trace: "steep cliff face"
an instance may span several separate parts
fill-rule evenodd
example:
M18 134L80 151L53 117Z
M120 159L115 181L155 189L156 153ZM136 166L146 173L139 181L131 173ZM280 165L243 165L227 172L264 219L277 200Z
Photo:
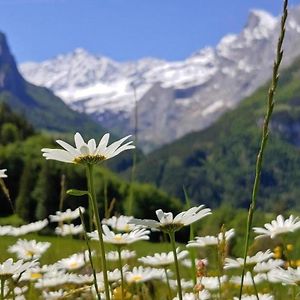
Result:
M14 58L10 51L5 35L0 32L0 101L5 102L14 110L26 115L28 119L34 126L38 128L55 132L72 132L79 130L89 134L103 133L104 131L101 125L89 119L88 117L73 110L69 107L51 91L43 87L38 87L26 81L19 72Z

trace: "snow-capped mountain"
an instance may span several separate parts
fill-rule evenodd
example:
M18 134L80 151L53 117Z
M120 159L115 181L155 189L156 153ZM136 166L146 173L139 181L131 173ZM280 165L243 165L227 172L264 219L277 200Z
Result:
M32 83L50 88L69 105L76 110L90 114L107 128L111 128L121 134L132 133L134 124L134 114L135 92L138 105L138 127L140 146L145 148L154 147L167 143L189 132L202 129L208 126L227 110L233 108L244 98L253 92L270 78L274 55L279 29L280 19L263 11L253 10L250 14L246 25L240 34L227 34L215 48L209 47L199 51L182 61L171 62L152 58L147 58L136 61L120 63L105 57L92 55L82 49L77 49L70 54L60 55L53 59L38 63L30 62L20 65L20 69L24 77ZM300 53L300 6L291 9L287 25L287 35L285 43L285 51L284 64L288 66Z

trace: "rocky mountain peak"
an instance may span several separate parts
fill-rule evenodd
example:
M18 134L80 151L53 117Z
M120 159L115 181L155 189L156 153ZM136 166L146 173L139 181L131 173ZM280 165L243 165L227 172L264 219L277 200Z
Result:
M20 93L22 89L23 80L17 68L14 57L13 56L10 51L5 34L1 32L0 33L0 91L7 90L12 90L17 93Z
M180 61L166 61L152 58L120 63L102 56L94 56L81 49L75 51L71 54L64 55L61 60L55 59L32 65L26 63L21 65L22 72L29 81L45 86L51 89L74 109L87 113L108 128L113 128L119 135L133 133L134 119L134 86L138 103L139 139L147 150L172 141L191 131L204 129L210 125L229 109L233 108L243 99L252 93L270 78L280 19L260 10L252 10L245 27L240 33L229 34L224 36L216 47L208 47L201 49L185 59ZM300 9L297 7L290 10L290 17L287 29L284 64L289 65L300 53Z
M246 26L249 30L254 29L258 27L261 27L272 30L276 26L277 22L277 18L273 16L267 12L262 10L251 10L248 19Z

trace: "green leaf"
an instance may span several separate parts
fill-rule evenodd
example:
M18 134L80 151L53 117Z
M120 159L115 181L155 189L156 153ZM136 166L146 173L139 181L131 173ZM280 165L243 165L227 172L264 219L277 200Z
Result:
M76 196L82 196L86 195L90 196L90 193L88 191L82 190L72 189L70 189L65 192L69 195Z

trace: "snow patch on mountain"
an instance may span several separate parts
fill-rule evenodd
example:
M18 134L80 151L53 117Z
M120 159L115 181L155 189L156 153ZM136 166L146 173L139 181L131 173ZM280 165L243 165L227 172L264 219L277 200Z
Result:
M193 130L203 129L211 124L222 114L236 105L245 97L249 95L265 82L270 76L279 29L280 19L262 10L252 10L244 29L238 34L229 34L223 37L215 48L209 47L200 50L182 61L168 61L152 58L145 58L137 61L123 62L117 62L106 57L93 55L82 49L77 49L71 53L60 55L52 59L39 63L32 62L21 64L20 69L25 78L32 83L50 88L69 105L74 109L91 115L106 126L110 127L123 134L132 132L134 124L133 115L135 100L138 100L139 140L146 145L157 146L171 141ZM300 53L300 7L294 7L290 12L287 28L284 63L289 65Z

